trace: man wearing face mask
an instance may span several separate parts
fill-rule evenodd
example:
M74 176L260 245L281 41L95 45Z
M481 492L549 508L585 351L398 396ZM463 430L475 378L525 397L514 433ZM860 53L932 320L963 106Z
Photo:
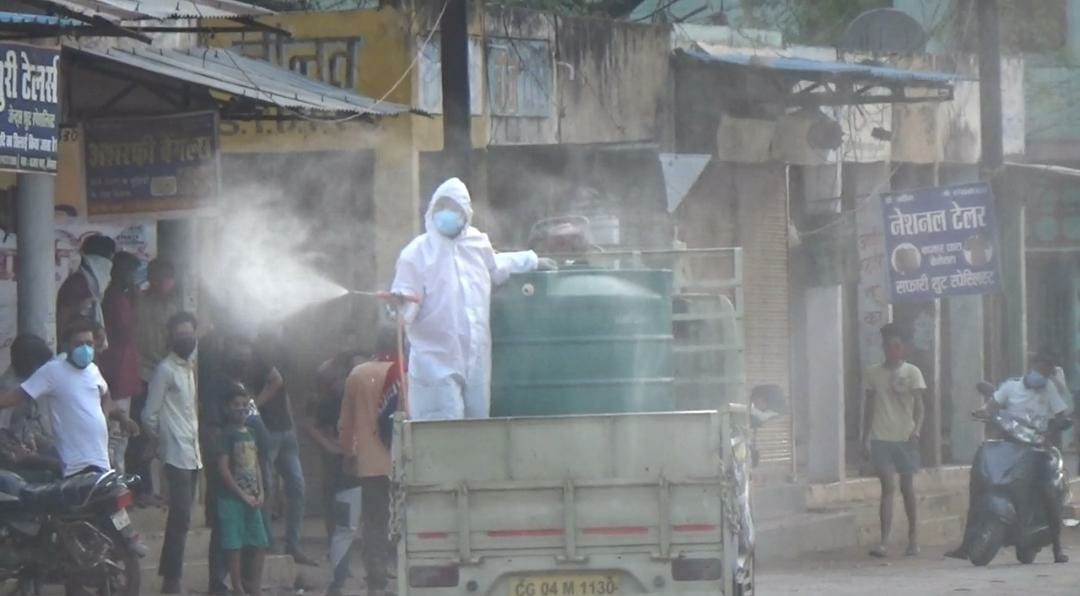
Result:
M168 490L168 515L158 574L163 578L162 594L178 594L182 592L181 580L186 537L189 529L197 475L202 466L199 442L198 408L194 362L196 346L196 318L191 313L182 312L170 317L167 328L171 352L158 366L149 386L147 401L143 414L144 429L150 437L158 442Z
M1003 409L1015 417L1025 421L1043 434L1053 427L1051 420L1066 418L1067 406L1052 380L1055 374L1057 358L1050 349L1043 348L1030 358L1029 370L1023 377L1011 379L1002 384L985 408L990 414ZM1056 563L1068 562L1068 556L1064 554L1060 541L1062 514L1051 478L1047 477L1038 488L1042 500L1042 504L1049 518L1049 527L1053 544L1053 555ZM959 547L945 556L962 559L967 558L970 539L965 529L964 543ZM967 527L971 527L970 512Z
M67 477L86 472L103 472L110 469L107 418L117 418L132 434L138 434L139 427L111 401L107 384L94 363L95 324L87 319L74 319L64 330L62 338L67 349L67 357L54 359L43 365L18 388L0 395L0 408L16 407L30 398L36 402L46 401L56 440L56 447L63 466L63 475Z
M496 253L486 235L470 225L473 214L469 193L462 180L451 178L435 189L425 217L425 233L413 240L399 255L392 292L401 299L411 350L409 365L409 413L413 420L484 418L489 417L491 348L489 321L489 304L492 285L505 282L510 274L531 271L541 266L553 268L553 261L539 259L534 251Z

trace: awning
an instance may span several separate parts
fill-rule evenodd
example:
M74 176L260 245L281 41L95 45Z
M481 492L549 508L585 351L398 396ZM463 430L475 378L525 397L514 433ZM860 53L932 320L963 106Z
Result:
M410 111L410 107L390 102L380 101L314 80L263 61L252 59L224 49L199 48L187 50L172 50L144 47L128 49L92 49L65 45L65 52L75 52L77 56L118 64L193 84L228 94L233 97L284 108L291 111L380 115L392 115Z
M54 5L66 13L72 13L86 17L102 17L112 21L160 20L184 18L230 18L248 16L271 15L273 11L254 5L234 0L39 0L39 3Z
M677 50L677 54L691 61L712 65L745 75L759 75L780 77L794 89L785 97L785 103L792 106L850 105L876 103L904 103L951 100L953 95L953 82L963 77L953 74L912 70L879 65L815 60L795 57L756 55L732 52L700 46L694 48ZM776 102L776 97L760 99Z
M1007 171L1011 170L1014 171L1044 174L1065 179L1080 180L1080 169L1046 164L1029 163L1007 162L1005 165Z
M255 17L276 14L271 10L236 0L16 0L16 2L47 14L67 18L62 20L40 15L11 13L18 16L0 24L0 36L8 39L36 35L61 35L76 29L80 35L131 37L149 43L151 39L144 33L159 32L203 32L203 28L184 26L162 26L163 22L179 19L226 19L241 24L236 30L268 30L290 36L289 32L258 22ZM74 27L68 19L78 22ZM79 29L78 24L86 25Z

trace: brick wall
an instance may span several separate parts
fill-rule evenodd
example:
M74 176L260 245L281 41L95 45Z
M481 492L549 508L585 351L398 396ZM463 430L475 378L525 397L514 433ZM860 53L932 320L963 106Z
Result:
M712 162L708 167L676 213L679 236L690 248L741 246L744 250L744 325L746 381L748 390L756 385L771 384L781 386L786 396L791 396L791 383L788 258L788 210L786 167L780 164L749 165ZM763 463L771 465L779 473L786 472L790 464L792 442L790 418L785 417L762 428L758 434L758 444Z

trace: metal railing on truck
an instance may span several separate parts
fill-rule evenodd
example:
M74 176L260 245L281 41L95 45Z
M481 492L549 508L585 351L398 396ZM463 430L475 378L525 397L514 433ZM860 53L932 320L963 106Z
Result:
M738 247L722 248L626 250L610 250L573 255L554 255L557 259L568 258L587 261L590 266L614 269L663 269L673 271L673 311L676 405L679 410L715 409L729 403L746 403L743 324L744 305L743 286L743 249Z

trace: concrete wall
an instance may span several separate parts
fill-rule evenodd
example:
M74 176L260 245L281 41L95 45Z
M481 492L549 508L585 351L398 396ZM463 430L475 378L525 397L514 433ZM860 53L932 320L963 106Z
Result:
M436 139L429 119L415 114L380 118L374 123L357 120L329 123L297 119L268 122L222 122L222 150L226 153L260 154L374 151L375 165L366 184L371 190L375 207L365 212L367 219L354 221L350 226L370 225L374 236L373 288L389 284L398 250L419 230L418 214L420 210L418 152L422 146L441 145L441 124ZM409 105L417 101L419 80L414 70L412 76L400 76L411 67L416 49L414 30L423 19L412 20L406 14L392 10L325 13L295 13L273 17L273 24L294 34L290 39L272 32L215 35L210 42L301 72L324 82L372 97ZM343 179L355 172L327 173L326 185L333 185L335 178ZM358 269L369 274L371 266L357 264ZM366 209L359 201L354 208Z
M558 83L560 102L560 141L564 143L589 143L655 140L662 136L664 117L670 115L669 53L671 45L669 28L619 23L604 20L558 17L558 60L572 67L558 69Z

